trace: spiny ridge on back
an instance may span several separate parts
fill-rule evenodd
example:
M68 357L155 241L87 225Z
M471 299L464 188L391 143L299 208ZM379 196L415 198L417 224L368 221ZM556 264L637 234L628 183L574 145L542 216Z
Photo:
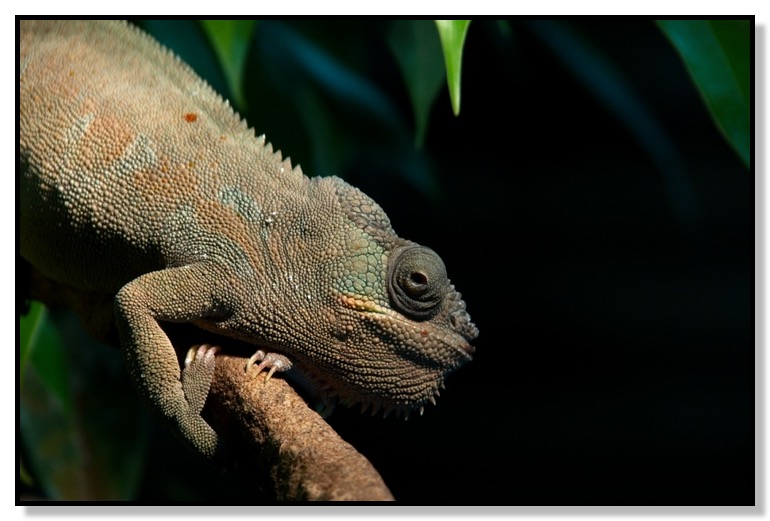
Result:
M256 139L258 144L264 145L266 155L273 154L273 148L271 144L266 142L263 134L258 138L254 127L249 126L248 121L244 118L233 108L228 99L223 97L205 80L197 76L194 70L179 57L176 53L157 41L135 26L125 21L121 21L120 25L138 36L148 45L158 50L164 55L172 58L176 65L196 80L198 86L203 92L203 96L211 96L216 103L224 110L225 115L233 118L238 128L245 133L250 138ZM279 150L274 155L274 162L281 163L284 161ZM297 171L289 165L281 165L286 171L290 171L303 175L301 170Z

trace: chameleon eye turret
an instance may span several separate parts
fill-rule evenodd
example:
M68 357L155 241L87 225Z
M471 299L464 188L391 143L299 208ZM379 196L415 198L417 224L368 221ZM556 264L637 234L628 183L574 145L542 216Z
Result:
M390 259L388 275L388 289L394 307L405 315L416 320L426 320L436 315L440 310L440 305L447 292L449 284L445 266L440 257L432 250L426 247L414 245L405 247L395 252Z

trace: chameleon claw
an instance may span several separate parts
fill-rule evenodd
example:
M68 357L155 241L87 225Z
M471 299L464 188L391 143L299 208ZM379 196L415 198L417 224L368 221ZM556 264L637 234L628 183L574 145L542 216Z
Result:
M219 352L221 348L220 346L212 346L209 344L203 344L201 345L195 345L190 348L187 352L184 362L184 367L188 367L197 357L199 359L205 356L215 356L217 352Z
M256 368L256 372L254 375L255 377L259 375L264 369L269 367L269 371L265 379L266 383L275 371L276 367L270 365L270 361L266 357Z
M267 383L271 377L275 372L277 368L276 366L272 366L267 374L265 378L265 383Z
M290 369L292 365L288 358L282 355L271 353L266 353L262 350L258 350L248 359L246 366L247 373L253 365L258 361L260 362L256 367L255 376L259 375L264 369L269 369L265 379L266 384L276 371L281 372Z
M246 367L246 372L248 372L255 362L264 360L265 356L265 355L264 351L260 350L258 350L251 356L247 362Z
M194 360L196 351L197 351L200 346L198 345L193 345L188 351L185 358L184 365L186 367Z
M264 361L263 361L256 367L256 371L254 374L255 377L259 375L267 365L268 364Z

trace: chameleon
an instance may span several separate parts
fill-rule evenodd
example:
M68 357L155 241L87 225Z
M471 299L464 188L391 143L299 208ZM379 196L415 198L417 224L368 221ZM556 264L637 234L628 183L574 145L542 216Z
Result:
M31 271L29 297L46 302L64 301L78 313L87 329L95 335L114 329L128 372L140 396L191 448L212 461L227 453L226 443L200 415L211 383L218 347L193 348L182 364L163 324L180 322L254 347L245 370L283 373L326 403L340 403L408 414L434 402L447 375L472 359L477 332L461 296L449 280L444 262L433 250L397 236L385 212L373 200L338 177L308 177L247 124L226 101L179 58L140 29L122 21L20 21L19 134L20 255Z

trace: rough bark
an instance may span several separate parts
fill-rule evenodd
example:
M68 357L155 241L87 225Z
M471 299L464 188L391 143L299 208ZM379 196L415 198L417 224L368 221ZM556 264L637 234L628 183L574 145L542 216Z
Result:
M280 377L273 377L266 384L264 373L257 376L245 372L245 359L218 353L216 371L206 406L215 426L236 449L239 467L261 473L260 482L264 491L278 501L328 500L333 501L385 501L394 499L381 477L368 460L345 441Z

